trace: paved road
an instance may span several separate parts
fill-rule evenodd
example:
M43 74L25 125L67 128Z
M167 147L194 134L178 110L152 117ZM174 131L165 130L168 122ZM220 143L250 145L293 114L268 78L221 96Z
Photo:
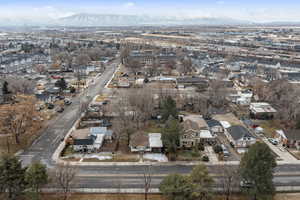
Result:
M111 175L112 176L96 177L77 177L74 186L74 188L103 188L107 189L112 188L144 188L144 180L142 176L138 176L136 175L123 177L119 176L115 176ZM299 186L300 184L300 176L276 176L274 179L275 186ZM152 188L158 188L160 183L164 177L162 176L152 176L151 185ZM217 186L220 185L222 177L213 177L215 184L213 185Z
M72 100L73 102L70 106L66 107L65 111L52 120L48 122L48 127L42 134L34 143L32 146L19 155L20 159L25 167L33 161L40 161L47 165L49 168L53 167L55 163L54 163L51 158L62 139L67 133L73 125L79 116L79 110L80 100L88 96L93 97L100 93L103 89L107 82L109 81L117 67L117 60L107 67L104 73L94 81L94 82L84 94L85 95L80 95Z
M23 165L27 165L33 161L40 161L47 165L49 169L55 166L52 156L61 141L60 141L67 133L79 116L79 110L80 100L86 95L93 97L101 92L106 84L110 79L116 68L117 62L114 62L112 65L108 66L106 71L101 76L95 80L95 84L91 85L87 93L87 94L74 98L73 104L66 108L64 112L54 119L50 121L48 127L29 149L20 154L20 157L23 162ZM80 188L142 188L143 178L143 173L145 169L145 166L78 166L78 175L75 182L78 183L73 187ZM276 185L286 185L288 186L295 185L300 186L300 165L288 164L290 165L281 165L277 167L276 172L278 173L274 179ZM153 175L153 187L157 187L165 175L173 173L187 174L192 170L193 166L175 165L177 166L153 166L151 167ZM209 166L208 168L211 173L216 173L221 166ZM216 180L220 178L216 176Z

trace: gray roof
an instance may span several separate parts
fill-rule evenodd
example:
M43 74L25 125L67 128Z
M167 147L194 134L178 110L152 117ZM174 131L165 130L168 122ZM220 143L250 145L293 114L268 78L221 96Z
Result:
M92 135L87 138L83 139L74 139L74 144L72 145L93 145L95 140L96 140L97 137Z
M235 125L237 126L232 126L228 128L227 129L228 133L231 135L234 140L238 140L242 138L255 138L255 136L251 133L244 127L243 126Z
M107 136L111 136L113 135L113 131L112 130L108 130L107 127L91 127L90 130L90 132L92 135L103 134Z
M207 125L211 128L217 126L222 126L220 122L216 120L212 119L210 120L206 120Z
M177 83L182 83L182 84L184 83L197 84L201 83L199 84L207 84L207 81L205 79L198 77L179 77L181 78L177 78Z
M74 145L93 145L94 144L94 140L91 138L87 138L89 139L74 139Z

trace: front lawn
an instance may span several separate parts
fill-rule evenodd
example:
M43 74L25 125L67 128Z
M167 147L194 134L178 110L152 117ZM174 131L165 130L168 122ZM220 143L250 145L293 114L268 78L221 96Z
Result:
M201 159L201 152L197 150L193 149L195 150L182 150L178 151L178 154L176 160L179 161L200 161Z

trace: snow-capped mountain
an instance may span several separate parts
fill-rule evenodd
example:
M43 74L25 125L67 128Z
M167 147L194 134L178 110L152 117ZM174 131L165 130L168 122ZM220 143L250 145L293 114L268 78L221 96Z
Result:
M189 18L167 17L155 17L149 16L127 15L118 15L96 14L76 14L71 16L58 19L56 23L60 25L69 26L117 26L140 25L232 25L245 24L249 24L249 22L238 20L223 18Z

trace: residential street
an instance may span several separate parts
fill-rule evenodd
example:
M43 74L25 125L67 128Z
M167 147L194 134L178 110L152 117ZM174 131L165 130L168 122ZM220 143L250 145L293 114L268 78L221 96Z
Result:
M35 141L31 147L19 155L22 161L25 166L34 161L40 161L47 165L50 168L54 166L54 164L51 157L60 143L62 138L64 137L79 117L79 110L80 100L86 96L93 97L100 93L112 76L119 62L115 61L107 67L104 73L94 81L96 82L90 86L87 95L84 91L80 96L75 97L72 101L73 102L70 106L66 107L65 111L50 121L49 120L48 126L39 138ZM85 94L84 97L82 94Z

